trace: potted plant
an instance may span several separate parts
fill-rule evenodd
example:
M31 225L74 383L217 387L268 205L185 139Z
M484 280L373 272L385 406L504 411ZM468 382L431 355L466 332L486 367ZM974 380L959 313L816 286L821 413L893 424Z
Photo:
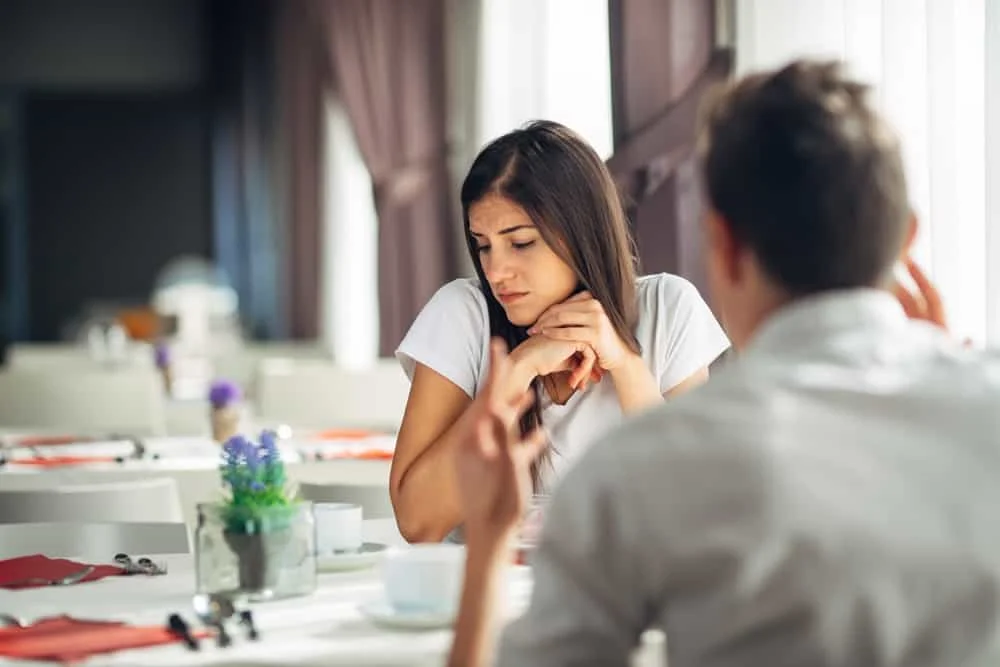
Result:
M257 443L239 434L230 438L224 444L220 469L223 484L228 490L227 497L219 509L225 541L237 559L240 590L247 592L254 592L274 588L281 572L286 548L293 541L293 524L300 513L299 502L292 497L286 485L285 469L278 450L275 433L263 431Z
M219 443L225 443L238 434L240 423L240 405L242 394L238 386L230 380L218 379L211 384L208 398L211 406L210 416L212 436L213 440Z

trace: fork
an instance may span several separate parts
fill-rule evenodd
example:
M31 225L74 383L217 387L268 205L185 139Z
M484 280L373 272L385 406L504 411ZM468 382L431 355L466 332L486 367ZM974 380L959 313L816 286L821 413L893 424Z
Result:
M43 585L46 586L64 586L78 583L92 573L97 567L90 565L78 571L57 579L49 579L38 577L28 578L4 584L4 587L35 586Z

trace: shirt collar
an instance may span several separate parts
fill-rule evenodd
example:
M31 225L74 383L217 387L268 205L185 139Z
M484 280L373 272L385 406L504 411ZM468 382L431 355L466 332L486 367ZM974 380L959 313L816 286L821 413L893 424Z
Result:
M842 334L866 330L884 330L898 327L908 319L896 298L888 291L870 288L833 291L798 299L782 307L762 323L748 345L746 352L753 354L775 354Z

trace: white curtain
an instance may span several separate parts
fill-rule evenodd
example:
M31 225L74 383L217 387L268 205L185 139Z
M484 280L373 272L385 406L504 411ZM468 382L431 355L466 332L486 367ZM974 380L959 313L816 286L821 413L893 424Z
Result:
M531 120L546 119L559 122L582 134L604 159L613 151L612 135L608 0L482 0L481 24L479 113L478 132L485 143Z
M902 136L911 198L922 225L914 252L943 292L955 334L1000 344L1000 204L996 198L1000 152L1000 84L997 80L1000 51L1000 4L994 0L735 0L737 23L737 72L777 66L795 57L824 56L844 60L855 74L873 85L877 102Z

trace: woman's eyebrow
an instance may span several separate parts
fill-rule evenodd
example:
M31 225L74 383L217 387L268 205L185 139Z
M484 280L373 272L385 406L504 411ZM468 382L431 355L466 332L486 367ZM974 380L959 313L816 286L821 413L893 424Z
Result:
M530 228L534 228L534 225L530 224L520 224L500 230L497 235L504 235L523 229ZM485 236L470 229L470 234L473 236L480 237Z

